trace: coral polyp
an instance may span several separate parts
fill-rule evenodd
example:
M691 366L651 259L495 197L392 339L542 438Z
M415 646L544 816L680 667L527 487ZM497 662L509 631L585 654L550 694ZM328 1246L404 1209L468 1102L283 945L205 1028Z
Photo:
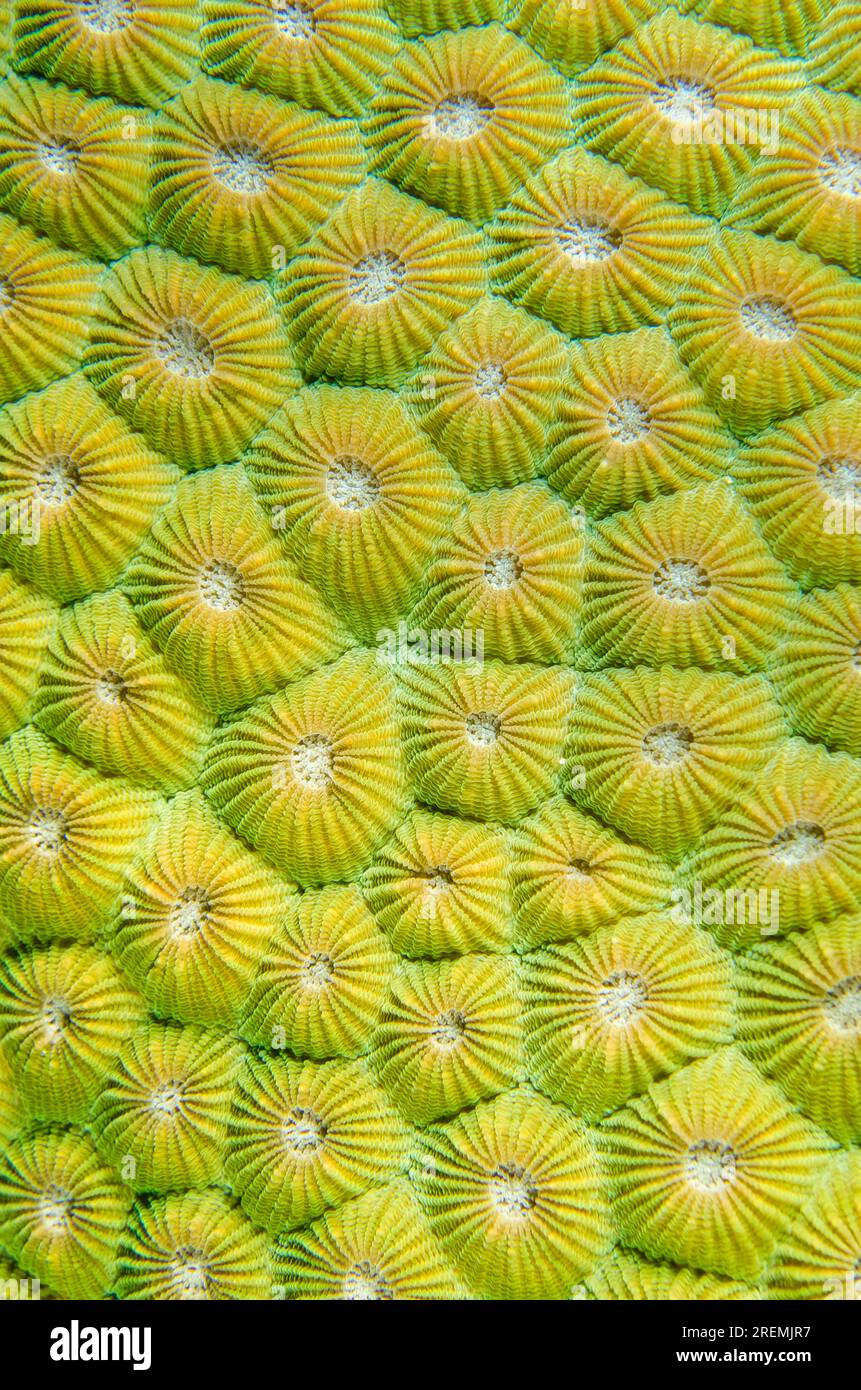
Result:
M291 889L234 840L218 822L197 790L179 794L161 814L157 827L129 868L113 936L113 949L127 974L137 985L158 1017L225 1028L233 1025L266 946L287 909Z
M679 15L672 9L659 13L579 78L575 100L576 129L585 143L697 212L721 216L739 182L755 163L760 145L774 146L788 100L801 86L797 65L781 61L744 38Z
M468 486L481 489L527 481L541 470L546 434L553 419L557 395L567 357L564 339L543 323L497 297L484 297L439 337L402 390L424 428Z
M763 1081L756 1069L733 1049L724 1049L693 1063L651 1088L646 1096L610 1116L603 1129L602 1148L609 1175L616 1218L625 1241L653 1258L686 1264L734 1279L756 1281L776 1246L781 1232L806 1199L823 1155L832 1147L826 1137L794 1113L773 1086Z
M510 930L505 907L507 871L507 846L499 829L418 808L401 824L364 872L360 885L365 899L395 950L405 957L439 957L468 954L473 951L505 951L510 941Z
M861 757L861 588L838 584L833 590L816 590L802 599L790 623L775 671L775 683L794 727L802 734L822 741L831 748Z
M224 83L203 79L183 89L163 111L154 128L150 202L153 237L181 253L220 264L226 270L249 276L266 277L277 267L279 256L288 256L332 212L349 188L358 182L364 158L355 133L348 125Z
M216 468L184 480L156 521L126 573L125 587L140 621L169 664L193 689L201 702L216 713L231 710L340 654L349 639L313 589L293 573L242 469Z
M336 116L357 115L369 100L389 58L399 46L398 30L385 13L381 0L355 0L347 10L335 0L204 0L200 61L205 72L246 85L251 85L309 107L320 107Z
M298 384L269 288L248 284L155 247L138 249L112 267L103 282L84 363L87 374L108 404L134 428L140 430L153 446L187 468L197 468L236 458L274 411L286 391Z
M597 1164L588 1140L566 1111L527 1091L513 1091L426 1131L419 1150L420 1166L415 1182L435 1233L475 1290L493 1298L542 1299L563 1296L606 1248L608 1236L607 1216Z
M325 1211L395 1177L402 1166L404 1131L382 1092L372 1084L361 1063L335 1060L318 1064L277 1057L262 1059L248 1058L238 1080L225 1151L225 1170L248 1217L273 1234L310 1223Z
M513 0L508 22L511 28L529 42L539 55L569 77L590 66L605 51L612 48L625 35L634 31L660 7L659 0L592 0L588 3L573 3L565 0Z
M683 265L708 237L709 223L624 172L619 166L579 148L566 151L523 184L489 226L492 288L518 304L546 318L565 333L585 337L624 331L661 320L681 289Z
M521 821L512 839L511 887L516 916L518 941L528 948L587 934L614 919L665 905L672 891L672 874L669 865L639 846L622 840L598 821L559 797L547 801L535 814Z
M581 679L573 705L571 731L565 750L565 783L574 800L602 816L612 826L660 854L677 859L704 833L767 763L771 746L784 730L780 711L765 679L673 670L665 665L658 670L612 671Z
M365 640L381 640L380 627L396 627L415 595L423 569L441 541L464 496L455 475L418 430L404 407L388 393L323 385L301 392L280 411L247 458L246 467L278 533L303 574L317 584L346 622Z
M260 967L242 1012L238 1030L248 1041L278 1052L286 1048L295 1055L320 1060L336 1056L351 1056L365 1050L381 1010L393 962L390 949L354 885L332 885L300 896Z
M11 78L0 92L0 207L53 238L60 245L110 260L134 247L143 237L150 134L140 114L103 98L94 100L35 79L26 82Z
M348 195L322 229L286 267L279 277L278 298L303 370L310 376L337 377L349 385L398 386L449 322L476 301L486 283L480 235L464 220L451 218L373 178Z
M495 957L472 956L458 960L435 963L417 962L402 965L394 978L372 1041L371 1064L379 1080L404 1115L415 1124L427 1124L453 1115L517 1082L522 1064L519 1010L509 966Z
M718 483L686 490L648 504L638 503L628 512L594 527L583 587L583 608L580 632L581 659L598 665L631 666L642 664L747 672L765 667L788 620L796 593L730 488Z
M365 129L374 169L409 192L452 213L482 223L504 204L524 177L564 146L570 127L564 82L538 60L529 47L495 23L440 35L405 46L397 55L369 109Z
M108 773L115 773L150 786L173 790L195 779L210 726L193 704L191 692L168 669L139 626L129 602L114 590L64 610L46 654L33 707L34 722L77 756Z
M402 721L408 769L418 798L442 810L512 823L543 800L556 786L562 754L566 710L570 696L570 679L563 669L489 661L476 671L464 666L404 668L402 675Z
M191 74L197 55L197 18L194 7L181 0L82 0L22 0L15 12L14 39L14 64L21 73L37 73L72 87L81 87L95 94L105 93L136 103L156 105L185 82Z
M728 230L716 234L693 268L670 313L669 323L683 360L711 403L741 437L756 433L774 422L852 389L857 382L856 366L861 336L861 286L841 270L790 244L740 231Z
M90 938L105 924L119 896L123 875L133 858L141 837L148 831L153 810L153 797L116 782L108 782L62 753L38 730L30 726L12 735L0 749L0 908L15 935L25 940L57 937Z
M692 1058L704 1055L732 1037L732 998L729 963L706 934L695 929L673 930L671 917L655 914L606 926L584 940L526 954L521 963L523 1001L530 1020L526 1041L530 1077L546 1094L593 1121L645 1090L651 1082Z
M82 374L75 375L0 411L0 502L18 521L0 531L0 557L19 577L64 603L114 583L143 538L157 510L169 499L179 471L147 446L141 436L133 433L106 407Z
M202 777L202 785L219 813L271 863L305 886L353 875L362 868L399 819L405 791L392 677L368 653L350 654L293 684L277 695L257 702L241 717L214 735Z
M118 1252L114 1289L121 1299L140 1300L202 1301L234 1299L267 1299L272 1292L266 1239L217 1187L200 1192L192 1191L139 1200L132 1213Z
M420 630L469 630L483 633L482 653L509 661L564 662L571 651L578 610L583 546L583 532L565 505L542 484L525 484L511 490L495 490L475 497L461 517L453 523L450 541L441 547L425 578L425 593L411 614L410 622Z

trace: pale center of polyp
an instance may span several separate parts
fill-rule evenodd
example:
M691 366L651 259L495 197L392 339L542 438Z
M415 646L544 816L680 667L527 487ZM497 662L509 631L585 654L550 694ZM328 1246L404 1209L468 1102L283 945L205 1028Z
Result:
M88 28L98 33L107 34L114 33L124 28L132 21L134 12L133 5L129 0L82 0L77 7L82 23Z
M31 844L36 852L46 857L54 857L58 855L66 838L67 830L67 820L62 812L49 808L35 808L26 823L26 831Z
M161 333L154 343L154 353L168 371L174 375L185 378L194 379L205 377L212 372L215 362L215 355L209 339L198 327L185 317L179 317L165 324Z
M602 982L597 997L597 1005L598 1011L606 1023L619 1027L625 1027L636 1018L645 1007L648 999L648 989L641 977L627 970L621 970L613 973Z
M666 723L649 730L644 736L642 742L643 751L647 759L658 766L668 766L683 760L689 753L693 743L693 736L691 730L677 723Z
M232 192L247 195L263 192L268 186L271 168L260 147L248 140L237 140L222 146L213 154L211 164L213 175L217 181Z
M395 253L383 250L365 256L354 265L350 278L350 293L360 304L368 306L382 302L396 293L403 283L406 271L404 264Z
M69 454L53 454L44 458L35 480L35 490L41 504L50 507L61 507L72 499L79 488L81 479L80 470Z
M447 96L436 105L429 118L429 124L434 135L450 140L461 141L469 139L484 129L491 117L493 110L493 104L478 93L466 92Z
M391 1300L392 1294L389 1285L380 1269L368 1261L360 1261L353 1265L344 1277L343 1288L343 1297L345 1301L360 1301Z
M651 417L647 408L639 401L631 397L621 397L611 403L607 413L607 429L612 438L619 443L627 444L636 442L650 433Z
M686 1173L688 1183L699 1191L715 1193L734 1180L737 1174L737 1158L731 1147L723 1142L715 1140L703 1140L691 1146L687 1152Z
M380 486L372 471L355 456L340 456L332 460L326 475L326 492L331 501L341 510L355 512L373 506L379 496Z
M323 734L309 734L300 738L293 748L291 754L291 762L294 779L302 785L312 790L323 790L332 779L334 774L333 746L331 740Z
M710 587L710 580L705 570L695 562L686 560L666 559L653 574L653 586L656 593L667 602L679 604L689 604L704 598Z
M763 341L774 342L786 342L793 338L797 330L797 323L793 313L786 301L775 296L766 295L750 297L742 303L739 311L742 324L747 332Z
M458 1046L466 1033L467 1021L463 1012L457 1009L452 1009L443 1012L437 1016L431 1029L431 1039L436 1049L442 1052L450 1052Z
M51 1233L62 1233L68 1229L73 1211L73 1198L71 1193L57 1185L50 1185L39 1197L37 1206L40 1223L44 1229Z
M861 1031L861 976L851 976L840 981L827 991L824 1004L826 1017L836 1031L846 1033L856 1033Z
M44 141L38 145L37 152L38 157L42 163L50 172L64 177L68 177L75 174L80 156L80 149L73 141L59 137L53 137Z
M327 1131L327 1125L312 1109L301 1107L294 1107L285 1118L281 1130L282 1141L285 1148L297 1155L307 1155L316 1151L323 1145Z
M817 476L822 490L829 496L839 501L851 501L861 505L861 460L852 457L826 456L817 464Z
M496 743L501 729L501 721L498 715L485 711L480 711L469 714L466 721L466 732L468 740L477 747L489 747Z
M622 238L620 233L606 224L586 218L574 218L559 229L558 240L563 252L576 264L581 265L603 261L613 254L621 244Z
M536 1203L538 1192L537 1186L528 1170L516 1162L502 1163L493 1173L490 1180L490 1199L500 1217L510 1224L520 1224L525 1221Z
M516 553L508 548L491 553L487 557L484 564L484 576L486 584L494 590L509 590L516 585L522 574L522 565Z
M320 992L328 987L334 976L335 970L334 963L331 957L325 953L319 952L311 954L305 961L301 971L302 983L305 989L315 993Z
M272 0L272 5L275 23L282 36L292 41L306 41L313 36L315 29L315 20L313 12L301 4L293 3L282 3L282 0Z
M783 829L771 840L769 848L772 859L783 866L792 868L814 860L825 850L825 834L821 827L812 823L798 822Z
M95 693L100 702L106 705L114 707L121 705L126 698L128 691L127 685L121 675L113 669L108 669L95 681Z
M654 105L671 121L682 124L688 124L701 121L714 110L715 92L704 84L682 76L673 76L668 78L657 87L652 97Z
M506 384L506 379L504 371L501 365L495 362L489 362L477 367L474 378L474 388L476 392L482 399L495 400L503 395Z
M211 907L205 890L198 886L190 886L184 889L171 908L169 923L171 935L181 937L190 937L199 932L204 925Z
M241 573L237 567L228 562L212 561L201 570L198 581L199 592L204 603L213 610L225 612L235 610L241 606L244 596L244 585Z
M842 196L850 198L861 198L861 150L848 147L835 146L826 151L822 156L819 167L821 180L828 188Z

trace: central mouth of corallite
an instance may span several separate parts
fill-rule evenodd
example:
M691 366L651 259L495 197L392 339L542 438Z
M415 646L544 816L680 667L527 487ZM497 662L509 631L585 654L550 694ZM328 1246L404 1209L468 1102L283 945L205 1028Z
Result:
M701 121L715 110L715 91L705 84L684 76L679 75L666 78L655 90L652 96L653 104L671 121L679 123L692 123Z
M678 723L673 722L655 726L644 735L642 742L643 752L647 759L657 766L669 766L682 761L690 752L694 739L690 729Z
M172 936L191 937L202 929L211 910L211 905L206 891L197 885L185 888L173 905L169 916L169 929Z
M770 295L750 297L741 304L739 312L742 325L747 332L763 341L772 342L787 342L793 338L797 330L797 321L788 303L783 299Z
M612 402L607 413L607 428L610 435L617 443L628 444L636 442L648 435L650 431L651 417L647 408L639 401L630 397L623 397Z
M403 285L407 268L396 254L383 250L365 256L354 265L350 277L350 293L360 304L370 306L381 302L393 296Z
M281 3L281 0L272 0L272 5L275 24L282 36L288 39L304 41L310 39L314 35L316 24L313 11L300 4L294 3Z
M47 456L42 462L35 483L35 491L41 504L50 507L60 507L73 499L80 485L81 477L79 468L70 455L58 453Z
M208 1262L203 1252L194 1248L177 1249L173 1263L173 1282L181 1291L182 1298L190 1299L202 1299L206 1298L209 1282Z
M479 93L472 92L450 94L440 101L430 114L429 125L433 134L449 140L460 141L469 139L481 132L490 121L493 111L493 103Z
M425 870L420 876L424 881L425 891L435 895L446 892L454 883L453 874L448 867L439 865Z
M331 781L334 774L334 758L332 741L324 734L308 734L297 742L291 752L291 763L294 779L303 786L312 790L323 790Z
M573 218L558 230L558 241L565 254L576 264L596 263L607 259L621 246L622 236L617 230L606 224L585 218Z
M307 1155L317 1151L324 1143L327 1131L327 1125L313 1110L297 1106L292 1109L283 1122L281 1129L281 1135L284 1148L297 1155Z
M345 1301L392 1300L392 1293L388 1283L380 1269L369 1261L360 1261L353 1265L343 1279L343 1297Z
M667 602L679 604L688 604L696 602L705 597L710 587L710 580L706 571L694 561L675 559L665 559L653 574L653 586L656 594Z
M247 195L257 194L266 190L272 172L270 164L261 148L252 141L237 140L219 147L212 156L211 165L213 175L218 182L232 192Z
M518 556L513 550L504 549L492 553L487 556L484 565L484 576L486 584L491 588L497 590L509 590L513 588L522 576L523 568Z
M613 973L602 982L597 997L597 1009L603 1020L607 1023L617 1027L624 1027L637 1017L644 1009L648 1000L648 989L644 980L634 973L626 970L621 970Z
M826 837L821 827L815 823L798 822L781 830L770 842L769 851L773 860L786 867L795 867L812 861L819 857L825 849Z
M861 506L861 460L847 456L835 456L829 455L822 458L817 465L817 478L822 489L829 497L842 502L850 501Z
M538 1192L537 1185L527 1169L515 1162L501 1164L493 1173L490 1180L490 1198L499 1215L509 1222L515 1224L523 1222L536 1204Z
M438 1051L449 1052L459 1045L465 1036L467 1025L467 1019L463 1012L457 1009L451 1009L439 1014L434 1021L431 1031L431 1040Z
M215 354L210 340L195 324L185 317L179 317L164 325L161 334L155 339L153 347L155 355L169 372L176 376L189 379L200 379L209 375L215 366Z
M28 819L25 829L31 844L37 853L50 858L59 854L66 839L68 828L66 817L62 812L51 808L35 808Z
M714 1193L735 1180L737 1173L737 1158L732 1148L723 1142L715 1140L703 1140L689 1147L686 1162L686 1177L691 1186L700 1191Z
M74 1208L74 1201L71 1193L58 1185L50 1185L39 1197L37 1207L41 1226L50 1233L63 1233L69 1228Z
M134 15L134 8L132 0L80 0L77 9L82 23L88 28L98 33L105 34L114 33L126 27L132 22Z
M326 492L331 501L341 510L354 512L364 510L374 505L379 496L380 486L372 471L356 457L345 455L333 459L328 469L326 479Z
M496 743L499 737L501 729L501 720L497 714L486 711L469 713L466 722L466 731L467 737L471 743L479 747L489 747Z
M79 146L72 140L60 136L47 139L38 145L36 153L41 163L52 173L65 177L70 177L76 173L81 152Z
M153 1091L150 1098L150 1108L157 1115L168 1116L176 1114L182 1108L184 1096L184 1089L180 1082L165 1082Z
M310 955L304 963L301 972L302 983L305 989L315 992L321 991L327 987L334 977L335 967L332 959L327 953L320 952Z
M110 706L120 706L128 696L128 687L122 676L116 670L108 669L95 681L95 689L96 697L103 703Z
M504 394L506 383L506 378L504 370L500 364L495 362L489 362L479 366L475 373L474 380L474 388L477 395L486 400L496 400Z
M821 182L832 191L847 198L861 198L861 150L845 146L834 146L826 151L820 160L819 169Z
M861 1033L861 976L852 976L841 980L827 991L824 1002L824 1009L827 1019L836 1031L844 1033Z
M43 1035L49 1046L54 1045L62 1040L66 1029L72 1018L71 1010L65 999L51 998L44 1001L41 1013Z
M212 561L201 570L198 579L198 589L203 602L211 609L221 612L226 612L238 609L244 601L245 587L241 573L238 568L229 562Z

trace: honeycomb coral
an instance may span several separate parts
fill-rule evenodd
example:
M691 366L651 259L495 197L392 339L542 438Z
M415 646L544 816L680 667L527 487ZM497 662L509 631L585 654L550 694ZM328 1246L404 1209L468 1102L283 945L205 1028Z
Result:
M619 1303L758 1303L718 1320L792 1331L814 1319L778 1303L857 1300L861 1270L861 4L845 0L0 0L0 1300L103 1301L122 1345L125 1301L276 1302L280 1378L333 1377L327 1339L303 1345L295 1301L564 1301L568 1373L586 1347L645 1370L661 1311L632 1339ZM731 1338L689 1359L802 1360L797 1346ZM436 1374L464 1379L463 1362L432 1332ZM196 1376L222 1345L188 1328ZM691 1309L678 1345L710 1329ZM531 1339L531 1378L548 1352ZM245 1377L264 1363L251 1339Z

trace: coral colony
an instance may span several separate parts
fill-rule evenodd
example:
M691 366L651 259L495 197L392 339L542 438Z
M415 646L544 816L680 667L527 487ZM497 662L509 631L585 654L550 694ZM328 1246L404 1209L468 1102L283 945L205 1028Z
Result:
M61 1299L823 1299L861 1296L861 3L840 0L199 0L4 0L0 29L0 1294ZM76 1321L57 1357L75 1357L99 1332Z

